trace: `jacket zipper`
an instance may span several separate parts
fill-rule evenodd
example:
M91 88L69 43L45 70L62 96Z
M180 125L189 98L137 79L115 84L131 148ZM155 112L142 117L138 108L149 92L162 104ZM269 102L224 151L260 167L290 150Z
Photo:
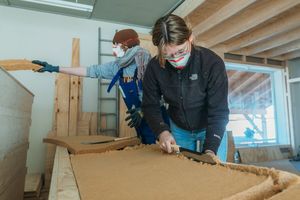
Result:
M177 72L179 76L180 84L180 89L181 87L180 92L181 106L182 106L184 118L187 125L190 131L190 128L191 130L190 125L187 119L186 112L184 107L183 96L183 87L182 78L182 74L180 70L177 71Z

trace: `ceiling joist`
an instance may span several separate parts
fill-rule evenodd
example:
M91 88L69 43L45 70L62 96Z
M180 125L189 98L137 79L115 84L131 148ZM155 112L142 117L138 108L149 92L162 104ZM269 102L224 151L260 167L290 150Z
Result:
M256 4L253 5L251 9L246 10L240 14L226 21L219 26L217 26L209 31L203 34L197 35L197 41L201 41L200 43L201 45L209 48L226 41L243 33L261 24L294 7L299 4L300 4L300 0L284 0L286 1L278 0L274 0L270 1L260 1Z
M185 18L188 14L192 13L195 9L203 3L206 1L204 0L185 0L178 8L173 11L173 14L177 15L183 18Z
M275 57L288 53L295 51L300 50L300 40L297 40L281 46L274 49L269 50L257 55L257 56L262 57L271 57L269 58Z
M257 1L258 0L233 0L216 12L208 18L202 22L201 22L193 28L193 33L194 35L198 35L203 33L217 25L228 19L245 8Z
M251 46L244 49L239 50L239 54L250 55L254 55L271 49L287 44L300 39L300 25L299 27L289 32L280 34L273 37L270 37L268 40L257 43Z

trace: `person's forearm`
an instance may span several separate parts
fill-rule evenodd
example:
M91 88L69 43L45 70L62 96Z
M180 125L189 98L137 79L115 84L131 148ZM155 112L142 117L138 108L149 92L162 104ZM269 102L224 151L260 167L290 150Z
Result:
M87 68L83 67L59 67L59 72L62 73L71 75L80 76L85 76L83 77L87 76Z

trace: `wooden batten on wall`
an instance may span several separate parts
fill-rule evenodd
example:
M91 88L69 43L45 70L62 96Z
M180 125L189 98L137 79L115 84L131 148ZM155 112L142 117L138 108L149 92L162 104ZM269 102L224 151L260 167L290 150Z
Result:
M47 136L65 136L88 135L93 135L97 134L97 113L91 112L82 112L82 78L59 73L56 77L55 86L54 110L53 115L53 124L52 129ZM53 165L55 152L55 145L47 144L46 152L45 169L45 187L49 189L51 178ZM72 44L72 67L80 67L80 39L74 37Z

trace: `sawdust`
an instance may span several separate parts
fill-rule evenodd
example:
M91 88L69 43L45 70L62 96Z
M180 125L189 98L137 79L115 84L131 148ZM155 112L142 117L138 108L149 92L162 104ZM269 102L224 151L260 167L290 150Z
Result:
M281 176L279 172L261 168L253 170L250 166L250 172L246 171L246 168L236 165L233 168L228 165L219 165L213 166L192 161L182 156L165 154L155 145L150 146L140 145L142 146L127 148L122 151L112 151L99 154L93 154L77 155L71 156L71 161L81 197L82 200L105 199L105 200L116 199L129 199L133 200L138 199L170 199L174 200L179 199L203 199L207 200L222 199L260 199L271 196L278 191L275 183L284 189L283 184L278 181ZM260 194L253 196L252 192ZM262 192L259 188L263 188Z

